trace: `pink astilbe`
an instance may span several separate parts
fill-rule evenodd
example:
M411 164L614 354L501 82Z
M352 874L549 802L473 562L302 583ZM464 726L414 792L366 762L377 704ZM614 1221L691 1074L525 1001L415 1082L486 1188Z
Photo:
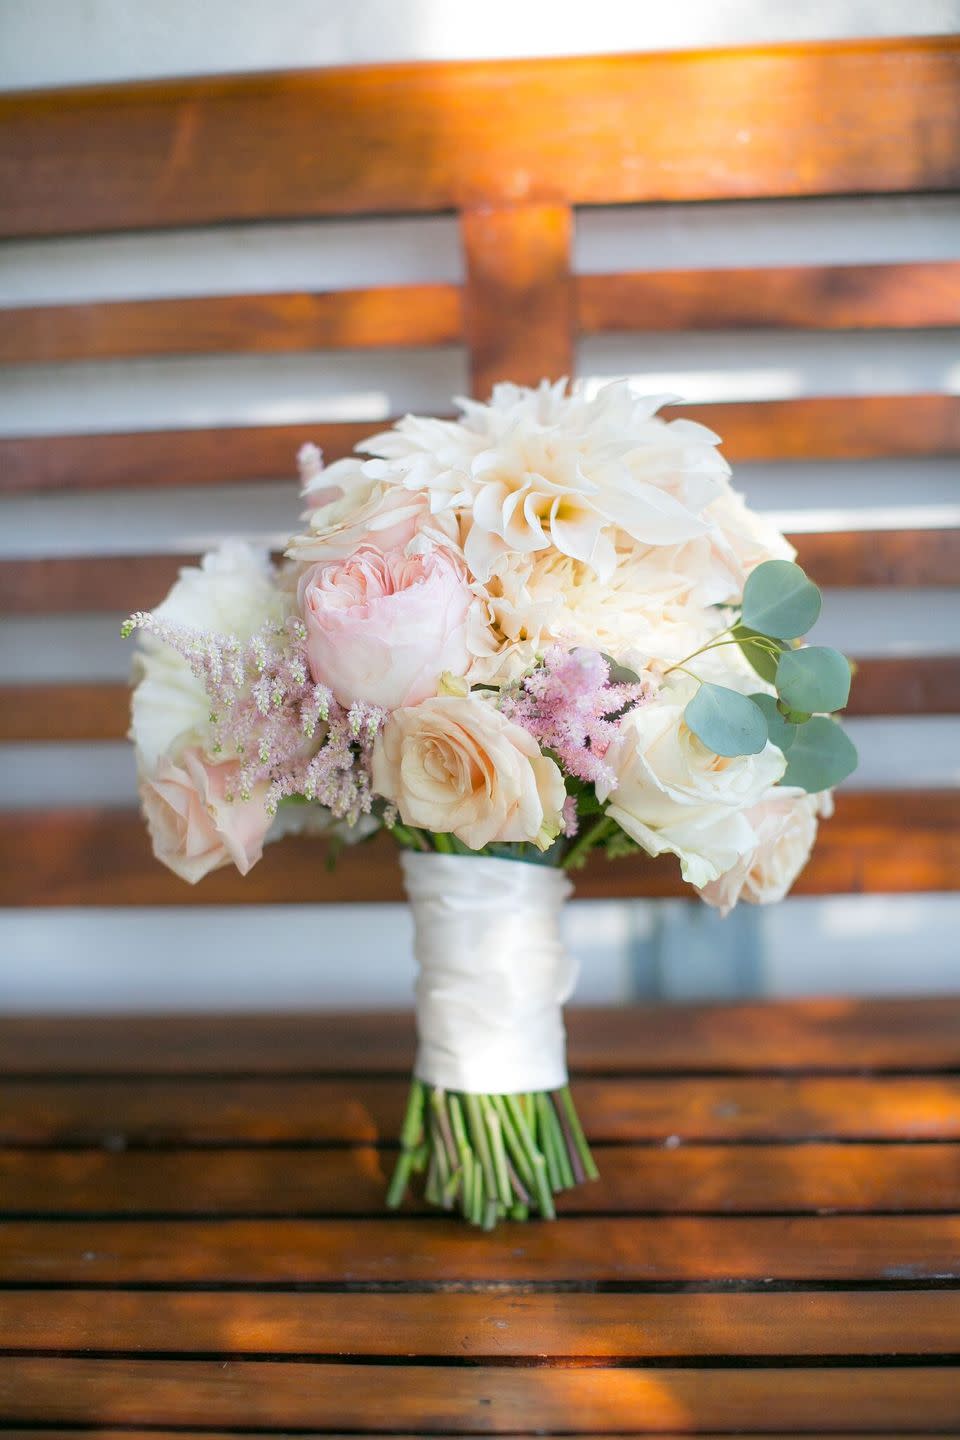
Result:
M348 709L338 704L327 687L313 683L307 662L305 625L296 616L279 625L269 624L245 643L234 636L205 633L164 621L151 613L137 612L123 625L125 636L139 629L179 653L206 691L211 706L208 750L212 755L241 761L235 799L248 800L258 782L268 781L267 810L274 814L281 799L297 795L318 802L351 825L371 810L370 760L374 741L385 716L381 708L354 702Z
M647 688L641 683L610 683L610 665L602 654L582 647L567 651L556 645L545 653L543 663L502 696L500 708L509 718L530 732L544 748L552 752L568 775L592 784L603 778L612 783L613 777L603 758L617 734L620 716L647 699Z

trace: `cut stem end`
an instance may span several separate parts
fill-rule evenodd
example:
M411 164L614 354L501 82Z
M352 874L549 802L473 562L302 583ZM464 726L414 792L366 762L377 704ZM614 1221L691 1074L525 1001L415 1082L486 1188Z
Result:
M388 1208L401 1206L415 1175L427 1174L423 1194L428 1203L449 1210L458 1209L465 1220L488 1231L501 1219L556 1218L555 1195L584 1181L599 1176L568 1087L558 1091L524 1095L476 1095L444 1090L413 1078L400 1138L400 1152L387 1195Z

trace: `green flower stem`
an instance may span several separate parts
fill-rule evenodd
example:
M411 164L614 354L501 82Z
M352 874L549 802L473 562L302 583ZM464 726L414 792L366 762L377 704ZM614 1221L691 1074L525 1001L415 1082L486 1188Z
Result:
M503 1136L510 1155L519 1173L528 1189L533 1189L535 1184L532 1164L529 1154L525 1149L507 1107L505 1096L493 1096L492 1101L500 1116Z
M554 1107L560 1123L564 1139L564 1146L573 1174L573 1184L579 1184L585 1182L586 1176L581 1158L576 1145L575 1137L562 1104L556 1092L552 1097Z
M431 1093L430 1100L432 1112L434 1116L445 1148L448 1167L451 1172L456 1169L458 1161L458 1152L454 1141L446 1106L446 1093L441 1089L434 1088Z
M575 868L587 855L589 851L616 829L616 823L603 815L593 825L577 838L561 862L561 868Z
M403 1151L398 1159L387 1194L386 1203L388 1208L395 1209L401 1205L409 1182L414 1156L410 1151Z
M514 1196L519 1196L521 1202L525 1207L529 1207L531 1200L529 1192L517 1172L508 1155L506 1163L511 1189Z
M507 1169L507 1160L499 1117L489 1098L485 1096L480 1099L480 1105L484 1118L495 1170L500 1201L507 1207L512 1203L512 1191Z
M432 1113L430 1127L432 1147L432 1159L436 1165L436 1179L438 1189L442 1192L448 1184L451 1174L451 1168L438 1121Z
M431 1154L424 1194L428 1203L439 1207L442 1203L442 1198L439 1191L437 1181L437 1153L434 1148Z
M530 1168L531 1178L536 1185L536 1161L543 1158L536 1145L525 1108L525 1097L506 1095L503 1100Z
M426 1087L415 1077L412 1082L407 1109L400 1137L401 1146L405 1149L413 1149L421 1142L423 1131L423 1121Z
M577 1154L581 1162L587 1180L595 1180L599 1178L599 1173L581 1125L569 1087L565 1085L559 1092L560 1102L575 1143Z
M471 1222L478 1226L482 1224L484 1211L484 1176L482 1166L475 1160L472 1179L470 1215Z
M462 1110L459 1098L456 1094L448 1093L448 1099L449 1113L452 1131L456 1146L461 1159L465 1153L470 1153L470 1149L463 1118Z
M557 1157L564 1189L571 1189L575 1183L575 1176L567 1144L567 1138L555 1106L553 1098L547 1094L545 1098L545 1103L549 1116L549 1120L554 1137Z
M563 1177L557 1149L556 1137L550 1122L549 1102L545 1095L537 1095L536 1104L538 1123L538 1139L546 1160L548 1177L552 1191L556 1193L563 1188Z
M497 1185L492 1155L478 1095L467 1094L464 1098L471 1139L478 1155L484 1178L484 1187L487 1195L496 1195Z
M554 1196L596 1171L568 1090L519 1095L481 1095L451 1092L413 1080L401 1132L400 1150L386 1200L392 1209L400 1205L414 1176L426 1174L423 1194L428 1202L449 1212L458 1209L468 1222L489 1231L502 1217L520 1221L536 1214L550 1220L556 1215Z
M463 1181L461 1189L461 1211L464 1218L469 1222L472 1218L472 1204L475 1162L472 1152L468 1148L462 1155L462 1169Z
M726 644L739 644L740 640L736 638L724 640L722 636L727 636L742 623L739 618L720 631L705 644L689 654L665 671L664 675L670 674L675 669L682 669L689 661L710 650ZM759 637L764 640L770 638L763 636Z

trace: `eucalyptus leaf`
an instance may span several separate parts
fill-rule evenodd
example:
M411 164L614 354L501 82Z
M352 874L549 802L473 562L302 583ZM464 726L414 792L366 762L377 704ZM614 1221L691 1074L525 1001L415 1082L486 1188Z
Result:
M640 675L635 671L602 651L602 657L607 663L609 671L609 684L635 684L640 683Z
M841 653L830 647L805 647L783 653L777 669L775 683L781 699L791 711L818 713L834 712L844 707L849 697L851 675L849 663Z
M800 567L790 561L772 560L759 565L748 577L744 590L742 604L742 624L748 628L782 640L790 640L806 634L819 618L822 601L821 592Z
M729 757L760 753L768 739L767 724L763 713L750 698L728 688L705 682L685 707L684 717L689 729L714 753Z
M742 625L737 625L731 632L733 638L738 642L740 650L752 668L761 678L769 683L773 683L780 656L784 648L782 643L770 637L761 636L758 632ZM771 653L770 644L776 645L776 653Z
M856 747L836 720L820 715L798 729L787 756L787 768L781 782L784 786L795 786L812 793L832 788L848 776L856 767L858 760Z
M776 697L765 693L755 693L750 697L762 712L767 722L769 740L786 755L794 742L798 726L783 717L778 707Z

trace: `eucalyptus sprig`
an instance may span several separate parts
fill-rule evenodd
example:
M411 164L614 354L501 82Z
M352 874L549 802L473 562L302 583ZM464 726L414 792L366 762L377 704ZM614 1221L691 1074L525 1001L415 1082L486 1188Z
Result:
M833 787L853 771L858 761L856 748L833 716L847 705L851 679L850 661L832 647L798 645L820 617L822 593L799 566L789 561L774 560L759 565L747 579L738 618L711 641L673 667L698 681L698 689L685 708L684 718L689 729L713 752L728 757L760 753L770 739L786 755L787 767L781 783L814 793ZM764 692L749 695L700 679L687 665L698 656L727 644L736 644L759 677L776 688L776 697Z

